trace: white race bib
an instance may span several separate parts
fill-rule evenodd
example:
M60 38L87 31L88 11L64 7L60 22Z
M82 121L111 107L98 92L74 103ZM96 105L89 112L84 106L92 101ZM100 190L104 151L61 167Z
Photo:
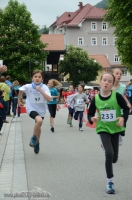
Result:
M84 103L84 99L77 99L77 103L78 105L82 105Z
M101 111L100 110L101 116L101 121L108 122L116 121L116 110L111 110L103 111L105 110Z
M30 95L30 99L31 103L44 103L44 98L42 94L38 92L34 93L31 93Z

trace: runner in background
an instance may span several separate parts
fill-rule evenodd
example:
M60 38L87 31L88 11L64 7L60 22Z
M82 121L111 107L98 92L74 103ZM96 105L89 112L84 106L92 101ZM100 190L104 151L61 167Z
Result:
M56 81L58 80L52 79L48 81L48 86L51 94L51 98L52 98L50 102L47 102L48 107L50 114L50 119L51 131L54 132L54 119L56 115L57 105L57 100L55 100L59 98L59 93L56 88L57 87L61 86L60 82Z
M76 119L77 121L79 116L79 131L83 131L82 127L83 123L83 113L85 109L85 103L89 103L89 101L87 96L84 92L83 94L84 87L82 85L78 85L78 92L74 95L70 101L70 103L69 108L71 104L74 103L75 112L74 117L75 121Z
M94 99L95 93L94 89L91 89L90 94L90 98L92 101L93 97Z
M90 95L90 91L91 90L87 89L86 88L85 93L87 96L89 101L91 101ZM88 108L89 104L90 103L85 104L87 105L86 108Z
M74 110L74 106L73 102L70 106L70 101L74 94L75 94L73 85L70 85L68 90L65 94L64 98L67 106L68 106L68 113L69 111L68 115L67 124L71 125L69 126L72 127L73 127L72 122L73 114Z
M131 105L130 113L128 114L132 115L132 79L131 79L127 86L128 86L127 91L128 89L128 99Z
M117 92L121 94L124 98L126 102L128 107L131 108L131 105L127 99L125 95L126 87L126 85L121 83L120 82L122 75L122 71L118 68L116 68L112 70L112 74L114 75L115 79L114 86L113 84L112 90ZM120 136L122 135L119 135L119 145L122 145L123 142L122 137L123 136L125 135ZM126 126L126 122L124 122L125 128Z

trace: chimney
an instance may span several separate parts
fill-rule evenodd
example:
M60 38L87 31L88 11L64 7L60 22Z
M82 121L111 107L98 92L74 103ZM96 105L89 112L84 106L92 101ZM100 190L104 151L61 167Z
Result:
M83 3L81 2L80 1L78 7L79 5L79 9L82 9L83 7Z

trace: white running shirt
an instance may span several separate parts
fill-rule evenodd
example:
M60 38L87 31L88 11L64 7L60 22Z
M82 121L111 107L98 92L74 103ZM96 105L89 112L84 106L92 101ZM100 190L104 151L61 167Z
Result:
M26 110L29 115L31 111L35 111L39 113L38 114L42 117L44 117L45 114L47 109L47 102L41 93L37 90L32 87L32 84L26 84L19 88L19 90L25 92L26 94ZM43 85L41 88L45 93L51 97L51 95L48 87L44 84Z

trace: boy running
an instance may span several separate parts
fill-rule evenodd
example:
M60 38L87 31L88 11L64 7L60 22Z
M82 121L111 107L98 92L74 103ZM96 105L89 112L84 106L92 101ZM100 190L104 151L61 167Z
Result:
M23 86L19 88L18 103L20 107L24 105L22 103L21 101L22 93L25 92L27 97L26 100L26 110L30 117L34 119L35 121L35 123L33 135L30 141L30 143L29 145L34 148L34 151L36 154L39 153L39 148L40 150L39 143L41 132L41 127L43 122L44 116L46 112L47 108L47 102L45 101L51 101L51 97L50 92L48 88L44 83L43 85L43 72L40 70L34 70L32 74L32 83L30 84L23 85Z

